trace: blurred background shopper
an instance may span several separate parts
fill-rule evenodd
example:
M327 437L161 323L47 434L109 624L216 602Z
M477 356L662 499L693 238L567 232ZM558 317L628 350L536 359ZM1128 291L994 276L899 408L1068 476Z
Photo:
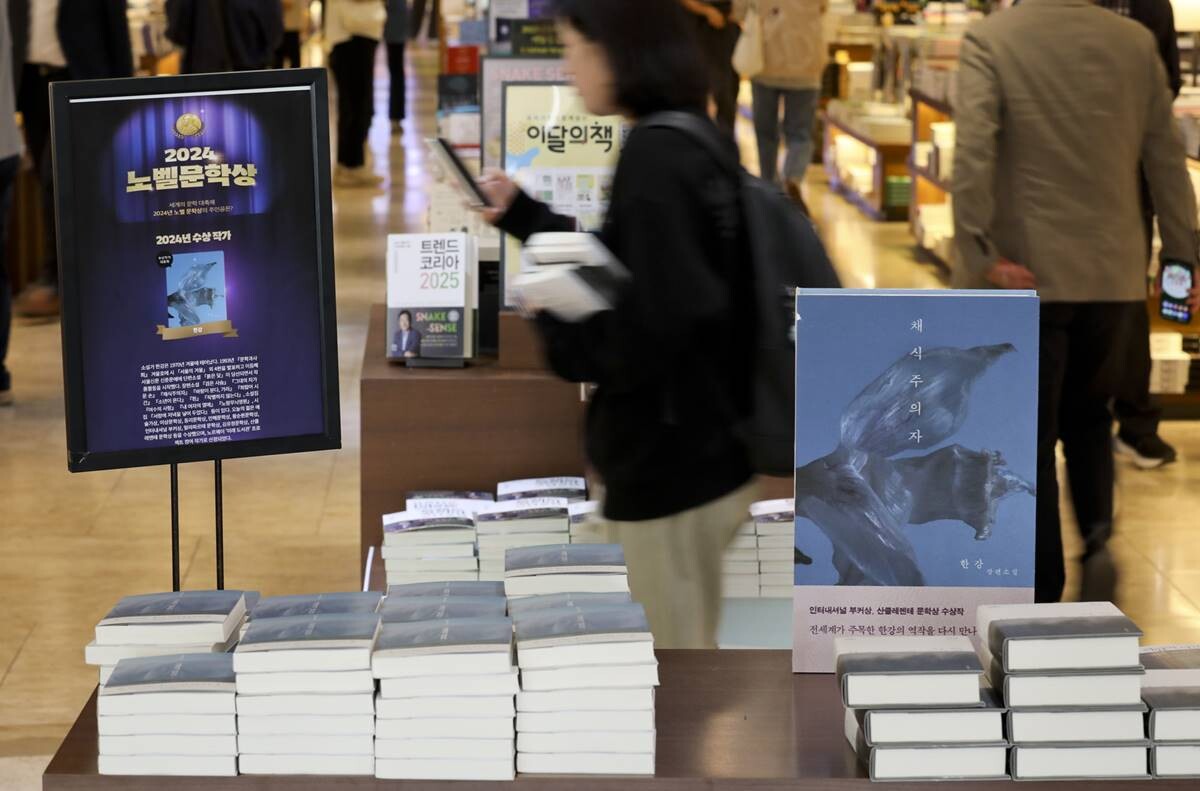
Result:
M406 0L387 0L387 17L384 31L390 80L389 93L389 117L393 133L398 134L401 130L401 123L406 119L406 91L405 46L409 31L409 13Z
M1138 175L1144 173L1158 216L1165 260L1197 261L1197 212L1183 144L1172 114L1172 97L1154 40L1142 27L1083 0L1027 0L971 26L963 39L955 113L957 140L953 185L955 237L967 275L983 276L995 288L1038 289L1041 307L1035 596L1041 603L1060 599L1065 581L1055 446L1062 440L1072 501L1084 543L1082 599L1111 600L1116 590L1116 568L1107 545L1113 531L1114 463L1110 399L1124 391L1121 376L1130 343L1145 344L1146 242ZM1200 292L1193 291L1193 309L1200 308Z
M535 317L550 367L566 381L597 383L586 425L587 455L604 486L602 533L624 546L633 596L645 605L657 645L676 648L714 648L720 610L722 553L744 519L755 492L746 450L733 433L734 419L748 409L749 364L737 334L722 328L745 326L753 308L747 284L748 252L732 177L700 143L675 130L639 126L639 120L670 109L704 117L709 88L691 21L677 0L563 0L557 7L568 69L590 113L624 115L634 124L615 172L611 202L600 238L633 276L614 306L579 323L566 323L542 312ZM526 195L502 174L494 173L484 183L496 207L485 216L522 240L537 232L574 229L574 224Z
M0 407L10 406L14 400L10 373L5 364L8 349L12 316L11 291L7 264L8 244L9 207L22 151L20 132L16 124L15 84L13 79L11 39L9 33L7 0L0 0Z
M301 65L301 37L307 18L307 0L281 0L283 13L283 34L281 42L276 52L275 67L280 68L289 67L298 69Z
M382 179L369 168L366 158L366 143L374 112L374 65L378 43L383 36L386 19L386 10L381 0L327 0L325 24L326 45L337 91L337 165L334 176L334 185L341 187L371 187L380 185Z
M168 37L184 50L180 71L187 74L266 69L274 63L284 34L283 8L279 0L167 0Z
M754 126L759 156L760 177L768 181L779 181L792 198L803 204L800 187L813 156L813 133L821 79L828 58L822 28L825 0L734 0L733 19L744 21L750 8L756 12L762 28L763 70L752 78ZM782 174L777 169L781 133L787 148Z
M732 141L735 136L734 130L737 113L737 99L741 80L732 66L732 58L739 36L739 29L731 18L733 3L728 0L678 0L692 14L694 31L701 48L703 68L708 80L707 90L715 108L715 117L718 128Z

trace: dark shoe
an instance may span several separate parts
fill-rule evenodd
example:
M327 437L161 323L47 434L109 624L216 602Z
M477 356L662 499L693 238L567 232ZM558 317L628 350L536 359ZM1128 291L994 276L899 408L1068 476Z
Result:
M25 318L38 318L45 319L58 317L60 310L59 297L57 289L51 286L38 284L27 287L14 301L14 311L16 315Z
M12 406L14 403L14 398L13 391L11 389L0 390L0 408Z
M1156 434L1151 434L1135 438L1125 434L1119 433L1114 441L1114 450L1118 456L1127 458L1137 467L1144 470L1154 469L1176 461L1177 454L1175 449Z
M1115 562L1108 548L1105 547L1083 558L1082 575L1082 585L1080 600L1086 602L1094 602L1113 601L1115 597L1118 573Z

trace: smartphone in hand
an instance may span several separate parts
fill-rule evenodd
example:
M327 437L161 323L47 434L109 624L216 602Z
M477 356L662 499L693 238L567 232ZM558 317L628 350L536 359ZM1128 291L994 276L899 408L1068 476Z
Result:
M1189 263L1178 261L1163 261L1162 266L1162 273L1160 303L1160 314L1163 319L1187 325L1191 320L1189 297L1195 283L1195 266Z

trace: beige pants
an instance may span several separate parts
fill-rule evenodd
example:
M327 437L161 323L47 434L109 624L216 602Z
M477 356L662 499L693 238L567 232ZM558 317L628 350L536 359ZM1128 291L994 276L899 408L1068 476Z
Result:
M715 648L722 601L722 559L724 551L748 516L748 510L758 490L757 482L753 481L722 498L699 507L664 518L633 522L595 520L588 525L602 540L623 545L633 599L644 606L658 648Z

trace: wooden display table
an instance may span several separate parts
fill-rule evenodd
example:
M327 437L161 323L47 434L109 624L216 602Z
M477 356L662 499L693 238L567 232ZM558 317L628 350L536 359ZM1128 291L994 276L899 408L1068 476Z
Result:
M878 787L865 777L843 737L843 711L832 675L792 675L788 651L664 651L659 652L661 684L657 697L657 773L656 777L520 776L514 784L480 783L479 788L563 789L569 791L643 789L680 791L696 789L800 789L804 791L846 791L871 788L916 790L933 788L931 783L892 783ZM373 778L272 776L221 778L106 777L97 775L97 739L94 695L43 775L43 790L80 789L207 791L214 789L373 789L377 788L446 789L467 787L465 783L414 781L378 781ZM954 782L936 783L938 791L1012 787L1016 791L1059 791L1102 787L1106 791L1163 788L1196 788L1195 780L1088 783L1004 783Z

